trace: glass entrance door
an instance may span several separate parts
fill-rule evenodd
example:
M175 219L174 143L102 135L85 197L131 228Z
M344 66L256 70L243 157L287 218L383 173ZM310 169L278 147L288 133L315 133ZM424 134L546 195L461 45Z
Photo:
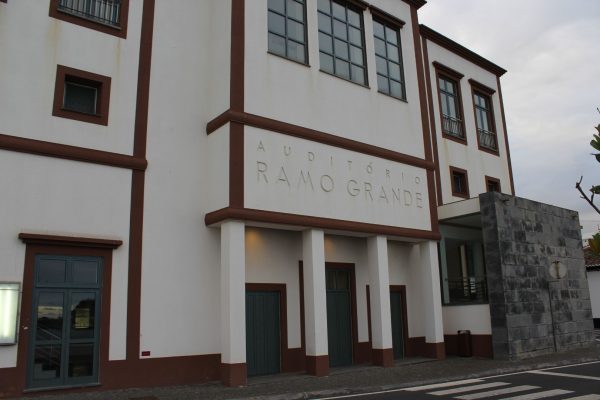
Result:
M98 356L100 309L100 296L102 269L102 259L98 257L76 257L40 255L36 257L33 299L32 326L29 351L27 383L29 388L69 386L98 382Z

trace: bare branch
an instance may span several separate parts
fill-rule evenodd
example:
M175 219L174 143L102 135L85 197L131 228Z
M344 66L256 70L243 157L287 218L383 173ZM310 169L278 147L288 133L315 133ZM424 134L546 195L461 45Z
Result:
M577 190L581 193L583 199L585 199L590 205L593 208L600 214L600 210L593 202L593 193L591 199L587 196L581 187L580 183L581 184L583 177L582 176L578 183L577 181L575 186Z

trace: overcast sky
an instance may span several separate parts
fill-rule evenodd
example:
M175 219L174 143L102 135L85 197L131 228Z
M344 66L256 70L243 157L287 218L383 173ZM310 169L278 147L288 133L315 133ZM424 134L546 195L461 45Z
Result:
M583 186L588 189L593 183L600 184L600 166L590 154L592 150L589 143L595 131L594 126L600 124L600 115L596 109L600 104L600 0L430 0L419 11L419 21L508 70L501 78L502 91L506 115L516 195L579 211L585 234L598 231L600 216L580 197L574 187L577 180L583 175ZM600 197L595 203L600 206Z

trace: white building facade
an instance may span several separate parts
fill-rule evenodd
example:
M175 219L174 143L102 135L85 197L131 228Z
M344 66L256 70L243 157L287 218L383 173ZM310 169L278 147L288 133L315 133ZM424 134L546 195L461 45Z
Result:
M470 202L454 203L491 190L514 194L500 83L504 70L417 22L422 0L255 0L158 1L150 0L97 0L84 7L73 1L6 0L0 8L0 108L0 181L5 188L0 205L0 251L3 255L0 282L18 289L17 318L3 321L8 340L0 348L0 395L17 396L26 391L87 386L92 390L151 385L183 384L219 380L228 385L245 385L248 376L301 370L321 377L334 367L368 363L388 367L402 357L423 356L441 359L457 350L457 330L471 330L473 354L492 357L490 314L481 284L485 277L481 233L468 224L478 208Z

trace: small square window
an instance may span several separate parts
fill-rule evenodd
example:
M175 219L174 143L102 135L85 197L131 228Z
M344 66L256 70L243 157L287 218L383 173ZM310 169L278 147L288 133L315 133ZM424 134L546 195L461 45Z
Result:
M485 178L486 184L486 190L489 192L493 192L491 191L497 192L501 192L500 180L496 178L486 176Z
M108 125L108 116L111 78L96 74L59 65L57 65L57 71L53 111L52 115L92 123L103 125Z
M458 197L465 198L469 198L469 193L468 182L467 171L459 168L454 167L450 167L450 171L452 191L452 195Z

